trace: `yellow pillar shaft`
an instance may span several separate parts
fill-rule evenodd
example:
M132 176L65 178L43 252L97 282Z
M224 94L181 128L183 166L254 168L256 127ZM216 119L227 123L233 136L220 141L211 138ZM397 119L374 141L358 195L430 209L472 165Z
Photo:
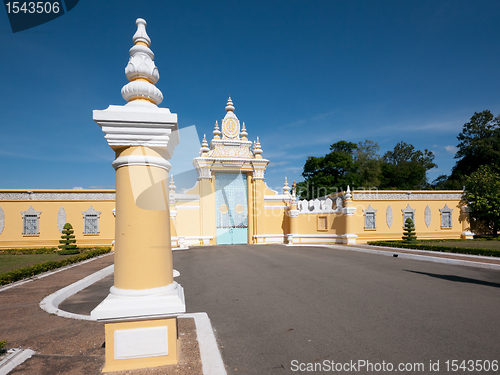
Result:
M162 287L173 283L170 226L170 218L168 202L168 171L161 167L150 165L123 165L116 170L116 211L115 244L115 263L114 286L119 289L131 289L138 290ZM117 157L141 154L156 157L160 157L157 153L145 147L130 147L119 153L117 151Z

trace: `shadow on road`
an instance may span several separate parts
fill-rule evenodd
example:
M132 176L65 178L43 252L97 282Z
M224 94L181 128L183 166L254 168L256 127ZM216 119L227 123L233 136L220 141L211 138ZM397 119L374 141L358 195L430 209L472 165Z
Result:
M450 281L466 283L481 285L494 287L496 288L500 288L500 283L496 283L480 280L473 279L459 276L451 275L445 275L422 272L409 270L405 270L406 272L410 272L418 274L426 275L432 277L446 280Z

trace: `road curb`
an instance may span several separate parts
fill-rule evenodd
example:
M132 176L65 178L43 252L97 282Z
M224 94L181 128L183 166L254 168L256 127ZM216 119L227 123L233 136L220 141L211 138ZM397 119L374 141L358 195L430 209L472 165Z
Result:
M193 318L195 322L197 338L199 344L203 373L205 375L227 375L224 365L217 343L212 325L208 316L204 311L198 313L194 313L179 315L178 318ZM111 265L59 290L44 298L40 303L40 308L51 314L55 314L61 317L80 320L97 321L89 315L75 314L59 309L58 306L66 299L114 272L114 265ZM174 277L178 276L179 272L174 269Z
M35 354L35 351L28 349L14 349L14 352L10 354L4 359L0 363L0 375L6 375L16 367L24 362Z

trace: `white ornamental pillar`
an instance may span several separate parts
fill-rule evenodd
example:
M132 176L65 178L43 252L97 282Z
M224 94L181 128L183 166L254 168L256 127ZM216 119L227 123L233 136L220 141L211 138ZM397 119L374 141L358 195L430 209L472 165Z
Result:
M146 22L142 19L137 19L137 31L133 37L134 46L130 50L130 59L124 73L130 82L122 88L122 96L128 103L123 106L110 106L105 110L94 110L94 119L101 127L110 146L117 154L113 166L116 171L116 207L114 284L107 298L90 313L92 317L105 322L106 350L106 362L103 372L118 371L175 364L178 360L178 346L176 316L185 312L184 293L182 287L173 280L171 242L168 174L171 166L168 160L178 142L177 115L157 106L163 99L162 93L155 85L160 76L154 62L154 54L149 48L151 41L145 30Z

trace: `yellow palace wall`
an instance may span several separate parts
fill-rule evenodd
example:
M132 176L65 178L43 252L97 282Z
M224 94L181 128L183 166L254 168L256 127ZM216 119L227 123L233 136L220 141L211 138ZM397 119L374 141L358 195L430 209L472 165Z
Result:
M114 190L34 190L30 191L24 190L0 190L0 207L3 212L3 229L0 234L0 248L52 247L60 245L61 233L58 228L58 217L60 208L63 207L65 212L65 222L69 222L73 227L77 245L82 247L87 246L110 246L114 238L114 219L113 211L115 207ZM21 212L27 211L31 205L35 211L40 212L38 223L39 235L23 235L23 216ZM100 213L99 218L99 234L84 234L84 216L81 211L87 211L91 206Z
M403 211L408 205L415 210L414 217L415 232L418 239L435 239L444 238L456 239L460 238L463 230L463 225L461 221L461 210L459 206L460 199L432 199L433 195L439 194L439 192L412 192L414 196L416 193L420 196L428 196L428 199L415 199L410 197L406 200L393 200L389 199L379 200L355 200L356 192L354 192L353 205L356 209L353 218L352 228L357 236L357 243L365 243L369 241L384 240L398 240L402 238L404 228ZM362 210L366 210L370 206L376 211L376 229L365 229L365 216ZM454 211L451 212L452 223L452 227L441 227L441 214L440 209L444 209L445 205ZM392 224L389 228L387 217L387 210L390 205L392 212ZM425 211L428 205L431 218L428 227L425 220ZM407 194L407 192L395 192L392 194ZM449 192L460 194L462 192Z
M459 204L462 191L380 191L376 192L362 191L353 191L350 206L354 208L353 216L345 216L345 193L310 201L298 201L297 216L291 217L292 196L288 193L280 194L268 188L263 180L253 180L248 173L248 204L249 210L248 243L262 244L267 243L324 244L346 243L346 235L356 235L356 244L374 240L400 240L403 233L403 209L408 207L414 211L416 234L419 239L444 238L459 238L469 225L462 215ZM111 190L6 190L0 190L0 248L58 246L61 235L58 226L59 209L63 207L66 215L65 222L72 223L78 246L109 246L114 239L115 219L113 214L115 191ZM215 184L213 178L199 181L192 189L181 195L171 189L170 200L172 247L179 248L201 245L217 245L215 222ZM39 213L39 235L23 235L23 213L31 207ZM99 214L99 234L84 234L84 213L92 206ZM441 227L441 211L445 206L451 210L452 225L449 229ZM365 228L365 212L368 208L376 210L375 217L376 227L372 229ZM291 220L295 220L295 233L291 233ZM392 212L392 224L388 218L388 206ZM349 220L350 233L346 233L346 221ZM427 221L425 213L428 206Z

